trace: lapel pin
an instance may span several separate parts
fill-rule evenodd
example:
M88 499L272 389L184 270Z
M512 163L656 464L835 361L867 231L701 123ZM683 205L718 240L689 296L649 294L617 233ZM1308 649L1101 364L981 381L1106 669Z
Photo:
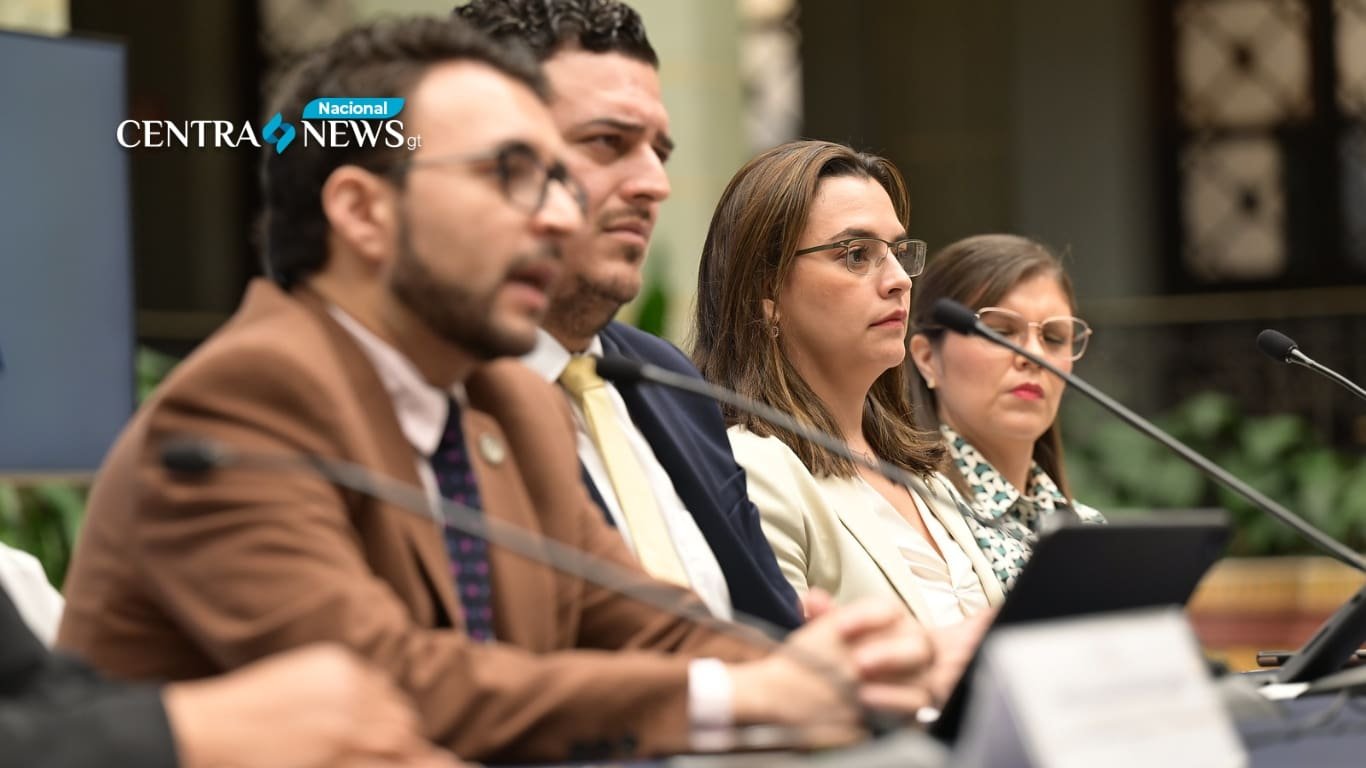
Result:
M490 464L496 466L502 463L507 453L504 443L494 435L484 433L479 436L478 445L481 456Z

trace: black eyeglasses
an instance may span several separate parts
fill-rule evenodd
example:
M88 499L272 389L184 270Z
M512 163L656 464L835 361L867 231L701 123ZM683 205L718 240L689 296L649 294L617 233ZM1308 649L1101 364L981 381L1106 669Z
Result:
M408 159L393 168L397 173L404 173L413 168L479 164L490 164L499 182L501 192L509 202L530 214L538 213L546 202L551 181L558 182L575 201L581 212L587 212L587 195L561 161L548 163L530 146L521 142L510 142L488 152L465 156Z
M800 255L827 250L843 249L842 258L849 272L862 276L882 267L889 255L893 254L908 277L916 277L923 271L926 259L927 245L924 241L915 239L903 239L891 242L869 237L858 237L798 250L794 255Z

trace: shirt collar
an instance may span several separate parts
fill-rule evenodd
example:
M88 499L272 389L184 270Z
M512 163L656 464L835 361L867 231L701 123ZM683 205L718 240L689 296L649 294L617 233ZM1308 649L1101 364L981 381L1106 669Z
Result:
M392 400L401 430L415 450L425 457L430 457L437 447L449 416L449 402L452 397L462 408L467 404L463 383L455 383L449 391L444 391L429 384L410 360L400 352L366 328L356 319L335 305L328 305L328 312L356 341L377 372L385 390Z
M1026 516L1032 519L1040 513L1050 512L1067 502L1054 482L1036 462L1031 462L1025 494L1005 479L975 447L948 425L941 424L941 429L955 465L965 479L975 501L975 509L994 518L1001 518L1014 509L1017 516ZM1027 504L1016 507L1022 499Z
M521 358L521 361L551 383L557 382L559 378L575 355L567 350L555 337L542 328L538 328L536 345L531 352ZM585 354L599 357L603 356L603 346L599 335L593 335Z

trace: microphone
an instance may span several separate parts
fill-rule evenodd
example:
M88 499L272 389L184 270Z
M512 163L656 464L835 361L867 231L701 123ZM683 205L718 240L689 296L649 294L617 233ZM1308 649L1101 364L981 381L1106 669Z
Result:
M759 417L781 428L788 430L838 456L874 471L894 483L911 488L926 488L926 481L901 467L874 456L855 452L842 440L828 433L798 421L788 413L697 377L684 375L662 367L617 355L608 355L596 359L596 371L601 378L618 383L646 382L683 391L713 400ZM1079 515L1069 506L1061 507L1041 521L1043 531L1080 521ZM998 530L1003 524L1002 519L977 517L954 493L948 493L963 514Z
M1280 362L1287 363L1297 362L1302 364L1307 357L1297 351L1298 345L1287 336L1273 329L1265 329L1259 333L1256 342L1258 347L1267 355Z
M1265 329L1257 336L1257 345L1266 354L1274 359L1287 364L1296 364L1314 371L1344 387L1359 398L1366 400L1366 390L1332 369L1317 362L1300 351L1297 344L1287 336L1273 329Z
M1339 659L1351 658L1366 635L1366 588L1363 588L1330 616L1299 652L1291 656L1277 672L1277 681L1285 683L1306 682L1336 671L1341 667ZM1259 349L1275 360L1308 368L1338 383L1358 397L1366 399L1366 391L1337 372L1317 362L1300 351L1296 342L1284 334L1274 329L1265 329L1259 333L1256 342Z
M906 485L915 482L916 478L904 469L886 461L853 451L841 440L830 434L801 423L783 411L697 377L687 376L655 365L616 355L608 355L596 359L596 372L601 378L618 383L642 381L692 393L758 416L780 427L793 432L834 454L875 471L896 483Z
M1078 377L1062 370L1043 358L1016 344L980 321L970 309L948 298L939 298L933 306L932 317L935 322L959 334L980 336L1019 355L1061 379L1118 417L1127 424L1160 443L1205 474L1241 496L1258 508L1296 530L1313 544L1342 562L1360 571L1366 571L1366 560L1358 553L1324 534L1284 507L1231 474L1210 460Z
M735 611L735 623L718 620L701 604L676 586L660 582L547 536L520 527L443 497L434 508L426 492L351 462L310 454L269 454L238 452L216 441L184 436L167 439L161 446L160 463L169 471L188 476L201 476L220 469L232 468L284 472L302 469L312 471L336 485L485 540L522 557L721 634L750 643L760 642L772 650L778 649L809 670L827 679L863 714L864 726L875 736L885 735L899 726L890 715L865 708L859 701L857 688L835 668L797 646L778 644L788 631L764 619ZM732 730L737 736L753 736L756 743L741 743L746 748L769 748L797 742L799 734L786 734L781 726L752 726Z

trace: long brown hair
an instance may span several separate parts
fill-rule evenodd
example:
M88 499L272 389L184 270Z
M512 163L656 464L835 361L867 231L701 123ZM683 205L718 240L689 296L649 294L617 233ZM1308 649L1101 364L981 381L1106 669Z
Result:
M973 309L997 304L1019 284L1040 275L1054 276L1066 297L1071 312L1076 313L1076 302L1073 287L1059 257L1042 244L1021 236L1006 234L987 234L962 239L943 248L931 257L913 292L910 320L912 333L924 335L936 350L940 350L946 330L936 326L931 317L933 305L939 298L947 297ZM1034 443L1033 459L1054 481L1066 498L1071 499L1063 464L1063 448L1057 419ZM936 397L912 362L908 361L910 393L920 425L927 429L938 429L938 405ZM945 473L966 498L971 498L964 479L956 469L945 466Z
M777 302L780 288L788 278L821 179L844 176L873 179L887 191L901 225L908 223L909 201L903 177L890 161L829 141L793 141L768 150L747 163L730 181L714 213L702 252L692 335L694 361L706 379L794 415L797 420L834 435L840 432L829 410L796 370L766 321L763 300ZM939 436L919 429L913 420L902 366L893 366L875 381L865 401L862 426L870 447L881 458L914 473L927 474L936 469L944 453ZM775 435L790 447L813 474L852 477L857 473L853 463L752 415L724 409L728 425L740 424L759 435Z

